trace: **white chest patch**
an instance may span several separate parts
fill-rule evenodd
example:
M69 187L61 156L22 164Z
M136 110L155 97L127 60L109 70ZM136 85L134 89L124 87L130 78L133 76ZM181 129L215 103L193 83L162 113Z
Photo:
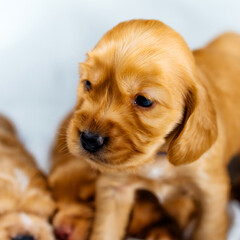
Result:
M169 162L165 156L160 156L162 157L158 157L156 161L153 163L149 164L148 169L146 169L148 174L144 175L151 179L158 179L162 177L167 178L172 174L172 171L173 167Z
M28 215L24 213L20 213L19 216L20 216L20 220L24 226L25 228L29 228L32 224L32 220L31 219Z
M149 172L148 177L154 179L160 178L159 177L164 175L165 171L164 169L157 167L156 168L152 168Z
M14 171L16 178L17 184L18 182L19 189L21 192L25 191L27 187L29 184L29 178L23 171L19 169L15 169Z

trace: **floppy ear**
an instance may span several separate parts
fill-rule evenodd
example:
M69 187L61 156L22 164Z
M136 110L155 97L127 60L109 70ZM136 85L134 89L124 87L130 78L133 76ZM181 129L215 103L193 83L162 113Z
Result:
M170 143L168 151L168 158L171 163L175 165L178 165L190 163L196 160L205 152L210 148L215 141L217 137L217 129L216 114L211 100L205 88L198 85L193 87L188 91L185 102L185 111L182 123L176 130L175 136Z

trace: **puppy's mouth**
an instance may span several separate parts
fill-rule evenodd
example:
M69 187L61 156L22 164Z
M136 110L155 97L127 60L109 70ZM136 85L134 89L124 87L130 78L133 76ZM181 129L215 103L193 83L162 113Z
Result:
M108 160L104 158L99 156L98 154L97 156L92 154L87 158L89 158L88 160L93 164L107 166L111 167L113 164L108 161Z
M101 172L122 172L120 171L129 172L136 171L136 169L140 168L145 164L149 162L147 159L142 158L141 157L139 161L129 159L131 158L121 159L123 160L117 159L120 161L112 161L112 158L110 157L106 158L104 155L106 154L99 154L101 153L93 154L85 153L86 159L85 157L86 160L91 166L92 167L100 171Z
M110 162L105 158L101 156L99 155L101 154L91 154L87 153L88 157L86 159L89 164L94 168L101 171L111 171L120 170L124 168L122 164Z
M109 138L93 132L80 132L79 130L80 144L80 148L82 153L86 156L87 156L86 160L94 167L100 169L104 168L104 170L108 170L124 168L124 166L123 166L126 161L124 157L120 156L121 155L126 155L126 151L113 150L112 147L111 141L109 141ZM110 149L109 147L110 144Z
M68 140L68 147L71 153L76 156L82 158L90 164L94 168L100 171L106 172L135 170L139 168L149 162L154 154L157 154L157 148L159 148L159 143L155 144L156 146L149 151L145 152L145 148L133 146L128 144L128 139L115 138L109 134L105 134L97 132L89 131L90 130L81 131L78 129L78 134L76 134L76 138L71 138L71 134Z
M130 151L113 151L107 148L109 146L105 146L104 148L99 151L91 152L87 151L82 147L80 147L80 155L84 156L84 159L94 168L100 171L105 172L127 171L131 172L132 170L134 171L141 168L142 166L143 168L145 164L149 163L151 159L154 160L153 154L154 155L160 157L165 157L167 156L167 152L164 147L159 150L161 151L153 151L152 153L148 154L144 154L144 152L134 152L134 153Z

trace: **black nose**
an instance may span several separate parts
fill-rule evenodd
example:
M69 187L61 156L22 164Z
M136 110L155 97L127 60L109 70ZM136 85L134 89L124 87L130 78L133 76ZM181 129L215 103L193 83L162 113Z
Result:
M81 135L81 139L80 137L82 147L86 150L92 153L96 152L101 149L106 142L107 138L103 137L102 136L95 133L89 132L83 132Z
M35 238L33 236L29 235L18 235L15 237L11 238L11 240L35 240Z

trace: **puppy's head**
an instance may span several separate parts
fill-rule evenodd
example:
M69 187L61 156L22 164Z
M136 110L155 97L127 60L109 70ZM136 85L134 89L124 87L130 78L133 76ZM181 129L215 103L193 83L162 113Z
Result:
M13 169L14 175L12 175L7 170L8 165L3 164L4 158L2 162L2 170L0 178L0 229L0 239L3 240L46 240L44 239L54 240L52 229L49 223L49 219L55 210L55 204L50 195L50 192L45 189L41 189L36 186L36 182L43 187L41 188L46 188L44 179L41 179L41 175L37 172L32 171L32 175L31 182L29 176L25 172L19 169Z
M53 225L57 239L80 240L85 240L89 238L89 234L92 226L94 211L90 204L86 203L74 202L59 202L58 206L58 210L56 214L53 219Z
M54 240L54 236L52 230L52 228L48 222L43 218L36 215L31 214L22 212L17 213L17 212L13 213L9 213L5 214L0 217L0 239L3 240L46 240L46 239L50 240Z
M149 161L159 150L167 142L168 159L174 164L180 164L192 162L201 156L211 145L214 141L216 136L215 121L215 113L212 108L210 99L205 90L199 82L193 56L191 52L181 36L169 27L159 21L149 20L134 20L121 23L105 34L93 50L88 53L86 61L80 65L80 84L78 90L78 98L74 114L70 122L67 134L68 147L73 154L79 156L85 155L93 165L101 169L127 169L135 168Z

